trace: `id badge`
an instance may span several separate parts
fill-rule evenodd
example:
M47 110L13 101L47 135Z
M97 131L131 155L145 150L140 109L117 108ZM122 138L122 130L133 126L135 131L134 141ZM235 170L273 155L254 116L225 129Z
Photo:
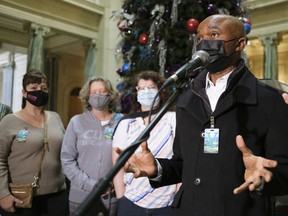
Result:
M112 139L113 133L114 132L114 128L110 127L106 127L105 130L104 134L105 138L110 139Z
M211 154L217 154L219 151L219 129L217 128L206 128L204 132L204 153Z
M26 142L26 141L28 134L28 130L29 129L25 128L19 131L18 132L16 139L17 141L22 143Z

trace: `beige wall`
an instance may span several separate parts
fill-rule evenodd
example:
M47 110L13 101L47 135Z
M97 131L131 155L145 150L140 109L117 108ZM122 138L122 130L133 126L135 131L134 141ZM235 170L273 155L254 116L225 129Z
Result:
M251 39L246 47L246 53L249 60L249 65L251 70L257 78L263 78L264 68L264 48L262 44L259 39ZM288 54L288 40L285 38L288 37L288 34L284 33L284 34L279 33L279 43L277 47L278 53L278 79L279 81L284 83L288 83L288 60L287 62Z
M257 78L263 78L263 70L264 52L264 48L259 40L255 39L250 41L249 41L245 51L246 51L247 59L248 57L249 67L250 69Z
M264 59L264 49L262 44L259 38L268 34L277 33L279 43L277 47L278 53L278 78L280 82L288 83L288 60L287 62L288 54L288 34L288 0L279 0L275 1L267 0L245 0L246 4L249 9L248 14L252 23L252 28L251 32L247 35L249 39L249 44L246 48L246 53L249 60L249 64L251 69L255 76L259 78L263 78L264 68L263 69Z
M73 106L73 104L70 104L70 97L71 91L75 88L81 88L83 85L84 75L83 77L84 71L84 59L80 57L66 54L59 57L59 74L57 90L57 111L61 117L64 125L67 125L71 117L69 116L70 110L69 112L70 107L74 108L79 109L79 105ZM78 110L78 113L81 113L82 110ZM74 113L77 113L76 109Z
M110 18L113 10L120 10L122 5L122 1L116 0L110 2L109 7L105 8L104 16L100 23L99 30L99 40L97 44L98 51L97 55L97 59L98 65L96 74L98 74L110 80L115 87L120 81L118 75L116 72L118 66L118 63L115 58L115 49L116 45L121 39L117 25L117 21Z
M288 33L286 33L282 35L280 39L280 42L277 49L278 49L278 78L280 81L288 84L288 47ZM288 8L287 9L288 11Z
M75 88L81 88L84 84L84 76L85 56L77 55L61 54L59 57L59 70L57 104L57 111L60 115L63 121L64 125L67 125L72 116L82 112L82 108L77 98L70 96L71 91ZM116 73L117 67L117 63L114 54L116 45L120 39L116 21L110 18L113 10L119 10L121 7L121 1L106 1L107 8L104 9L104 14L97 27L99 30L98 35L98 39L96 39L96 46L97 50L96 59L96 70L94 76L100 76L110 80L115 87L120 82L118 74ZM83 54L84 50L82 50Z

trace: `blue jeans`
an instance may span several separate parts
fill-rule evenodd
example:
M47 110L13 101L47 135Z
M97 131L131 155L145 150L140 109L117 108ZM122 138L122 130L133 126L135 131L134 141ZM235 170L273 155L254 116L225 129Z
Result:
M157 208L151 209L141 207L137 205L136 205L124 196L118 200L118 216L171 216L172 214L172 208L169 206L161 208Z

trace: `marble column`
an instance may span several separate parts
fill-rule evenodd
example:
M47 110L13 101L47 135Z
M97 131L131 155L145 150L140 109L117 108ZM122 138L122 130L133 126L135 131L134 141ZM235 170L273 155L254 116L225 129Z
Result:
M268 34L260 36L260 39L264 47L264 72L263 77L267 79L278 79L278 61L277 46L279 42L278 39L278 34L276 33L271 33L269 34Z
M92 40L85 41L83 44L85 51L85 60L84 77L84 83L86 83L91 77L96 76L96 58L97 50L96 43L96 39L92 39ZM100 75L98 74L97 74L98 76Z
M32 34L29 45L28 50L27 72L31 70L37 70L43 72L44 72L44 37L46 33L50 31L50 28L45 26L38 25L38 24L33 23L31 24Z

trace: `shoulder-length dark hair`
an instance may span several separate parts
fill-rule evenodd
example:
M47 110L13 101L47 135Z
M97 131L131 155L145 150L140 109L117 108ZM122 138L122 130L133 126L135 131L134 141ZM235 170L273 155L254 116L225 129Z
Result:
M26 87L30 84L31 84L38 83L36 84L46 83L49 88L49 84L47 78L45 74L39 71L33 70L28 72L23 76L22 85L23 91L27 92L27 91ZM23 96L22 98L22 109L25 108L26 104L26 100Z
M130 113L137 112L141 111L141 105L137 100L137 93L136 86L137 86L140 79L146 80L150 80L154 82L157 86L158 90L160 89L165 80L165 78L159 73L151 70L147 70L139 73L135 78L134 84L132 88L132 105ZM171 92L168 88L167 88L162 91L161 91L159 95L160 101L159 106L161 107L167 100ZM171 110L173 109L172 107Z

